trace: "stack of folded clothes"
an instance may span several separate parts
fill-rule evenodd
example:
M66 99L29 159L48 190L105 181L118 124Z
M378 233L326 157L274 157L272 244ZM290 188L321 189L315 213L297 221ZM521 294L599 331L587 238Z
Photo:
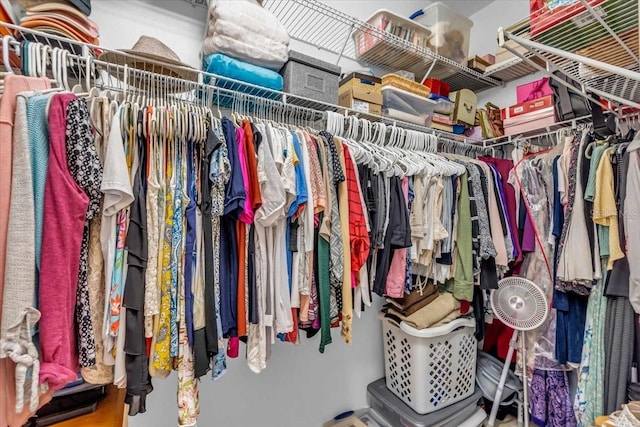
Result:
M410 293L399 299L387 298L387 304L382 308L382 312L385 318L398 325L400 322L404 322L416 329L422 329L440 326L450 322L461 316L461 302L456 300L450 292L439 293L436 285L429 283L422 289L415 287ZM469 315L473 313L468 310L463 315Z
M99 45L99 33L97 24L88 18L91 11L91 5L90 0L23 0L24 11L24 15L20 22L23 27L95 45Z
M285 28L271 12L265 9L257 1L215 0L210 2L206 37L203 43L203 70L210 73L223 77L216 79L216 85L242 91L249 91L249 86L240 87L224 77L279 91L283 89L283 79L277 72L288 59L289 36Z

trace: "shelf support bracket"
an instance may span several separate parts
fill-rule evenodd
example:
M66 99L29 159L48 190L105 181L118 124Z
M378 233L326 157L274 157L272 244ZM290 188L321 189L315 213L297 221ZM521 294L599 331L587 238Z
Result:
M438 58L434 56L433 60L429 68L422 79L421 78L421 83L424 83L431 73L435 67L436 64L438 60Z
M354 23L351 23L343 44L339 53L336 61L336 65L339 65L340 62L345 50L349 40L351 34L352 34L354 26Z

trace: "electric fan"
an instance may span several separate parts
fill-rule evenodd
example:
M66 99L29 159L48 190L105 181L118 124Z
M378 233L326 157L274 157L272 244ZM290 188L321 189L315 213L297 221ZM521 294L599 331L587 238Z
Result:
M494 426L499 405L515 347L517 345L518 333L522 332L522 339L521 354L523 362L523 373L522 378L524 394L524 418L525 426L529 427L528 398L528 389L526 371L526 353L525 332L536 329L542 325L548 315L549 309L547 298L541 288L528 279L513 276L499 280L498 287L491 294L490 301L494 315L506 325L514 329L507 357L503 369L488 422L489 427Z

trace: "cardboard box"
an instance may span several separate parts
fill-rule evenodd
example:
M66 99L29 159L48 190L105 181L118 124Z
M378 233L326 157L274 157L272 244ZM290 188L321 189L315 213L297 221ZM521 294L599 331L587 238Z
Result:
M495 64L496 60L496 59L495 55L489 54L487 54L481 57L491 65Z
M378 115L382 115L382 109L383 99L382 94L378 91L369 91L357 88L352 88L340 93L339 98L339 105L344 107L351 108L358 112Z
M436 122L445 125L449 125L449 126L453 125L453 122L449 115L446 115L438 113L434 113L433 116L432 122Z
M491 63L487 61L483 58L477 55L468 59L468 67L482 73L484 73L489 65L491 65Z
M554 106L554 95L547 95L545 97L522 103L517 104L501 110L501 115L503 120L516 117L525 114L530 113Z
M531 35L534 36L550 29L563 22L576 17L586 11L586 9L580 0L563 1L557 0L530 0L530 21ZM605 0L588 0L588 4L594 8Z
M517 103L522 103L533 100L537 99L542 98L549 95L553 95L553 90L548 82L550 81L549 77L544 77L544 78L517 86L516 91L517 99Z
M515 135L547 127L556 123L557 121L554 107L548 107L543 109L520 115L514 118L508 118L503 121L505 135Z
M443 124L435 121L434 121L433 120L430 126L431 128L451 133L453 133L453 129L452 125Z

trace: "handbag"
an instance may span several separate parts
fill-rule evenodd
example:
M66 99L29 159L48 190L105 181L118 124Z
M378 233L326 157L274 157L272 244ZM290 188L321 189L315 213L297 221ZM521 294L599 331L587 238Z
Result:
M491 103L487 103L484 108L478 109L476 115L476 121L482 129L483 139L489 139L499 137L504 135L504 131L500 108Z

